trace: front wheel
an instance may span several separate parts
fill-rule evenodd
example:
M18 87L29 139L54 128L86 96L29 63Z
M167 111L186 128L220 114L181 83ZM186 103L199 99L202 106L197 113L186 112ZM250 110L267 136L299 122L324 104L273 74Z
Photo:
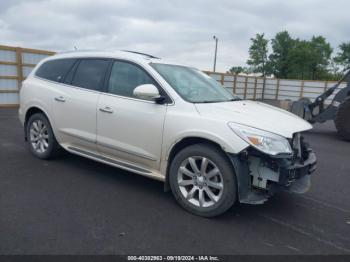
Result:
M196 144L188 147L180 151L174 158L170 167L169 179L171 190L177 201L182 207L194 214L206 217L213 217L222 214L233 205L236 200L237 186L234 171L230 162L221 150L214 146L205 144Z

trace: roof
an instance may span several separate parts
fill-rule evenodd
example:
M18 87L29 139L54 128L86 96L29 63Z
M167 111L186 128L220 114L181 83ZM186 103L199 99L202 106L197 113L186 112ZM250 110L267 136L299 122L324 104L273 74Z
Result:
M146 54L126 51L114 51L92 50L75 50L77 51L72 51L57 53L56 55L49 57L49 60L53 59L62 58L94 57L98 57L115 58L131 60L137 62L144 63L148 63L154 60L159 62L159 58Z

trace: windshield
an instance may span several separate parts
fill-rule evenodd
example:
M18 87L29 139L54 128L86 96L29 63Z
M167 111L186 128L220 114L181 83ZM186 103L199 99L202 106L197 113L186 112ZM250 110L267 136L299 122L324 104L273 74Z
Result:
M188 67L176 65L165 64L155 63L151 63L151 65L168 83L183 99L189 102L196 103L208 103L223 102L239 100L239 98L231 93L222 86L215 80L204 73L196 69Z

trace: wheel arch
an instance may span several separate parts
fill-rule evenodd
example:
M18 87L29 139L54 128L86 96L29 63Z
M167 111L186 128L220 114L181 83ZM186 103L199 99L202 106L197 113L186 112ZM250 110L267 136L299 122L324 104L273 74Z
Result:
M25 141L27 141L27 134L26 130L28 121L31 116L37 113L42 113L48 120L51 126L52 126L52 122L51 121L48 113L44 109L39 106L31 106L26 110L24 118L24 125Z
M190 137L185 137L178 141L171 147L167 156L167 162L165 178L164 189L165 192L169 191L170 187L169 182L169 172L171 164L176 154L186 147L197 144L206 144L211 145L219 149L226 156L232 167L234 170L234 167L231 162L228 155L219 143L210 139L202 137L196 136L188 136Z

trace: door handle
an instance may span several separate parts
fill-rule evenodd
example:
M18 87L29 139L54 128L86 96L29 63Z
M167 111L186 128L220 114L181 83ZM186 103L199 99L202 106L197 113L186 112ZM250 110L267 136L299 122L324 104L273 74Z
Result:
M64 97L62 96L57 97L53 98L55 99L55 101L61 102L65 102L66 101Z
M110 107L106 106L106 107L99 108L100 111L106 113L113 113L113 111Z

